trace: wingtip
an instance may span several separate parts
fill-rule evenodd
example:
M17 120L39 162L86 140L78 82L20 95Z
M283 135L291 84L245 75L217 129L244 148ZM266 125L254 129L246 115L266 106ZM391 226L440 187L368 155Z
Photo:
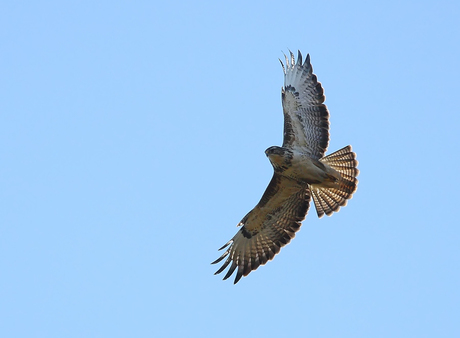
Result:
M286 66L287 67L289 68L289 60L286 54L284 52L283 54L285 58Z
M286 74L286 70L284 65L282 61L281 60L281 59L278 60L280 61L283 71L283 73Z
M302 66L302 55L299 49L298 51L298 57L297 64L301 66Z
M232 243L233 241L233 239L230 240L220 248L219 247L218 251L222 250Z
M237 266L235 262L233 260L232 264L226 274L223 279L224 280L228 279L233 273Z
M242 277L243 276L242 273L238 272L236 276L233 284L235 284L233 285L237 284Z
M293 52L289 50L290 55L291 59L291 66L294 66L295 64L295 57L293 53L291 53Z
M223 253L220 257L211 263L211 265L216 264L220 262L222 260L229 254L230 250L227 250L227 251Z
M298 52L297 57L297 63L293 52L288 48L288 55L287 55L283 52L284 57L285 59L285 63L279 59L280 62L283 68L284 71L286 66L289 70L289 68L294 66L297 65L303 66L304 65L310 65L310 54L308 53L306 54L305 59L301 51L300 50L296 51Z

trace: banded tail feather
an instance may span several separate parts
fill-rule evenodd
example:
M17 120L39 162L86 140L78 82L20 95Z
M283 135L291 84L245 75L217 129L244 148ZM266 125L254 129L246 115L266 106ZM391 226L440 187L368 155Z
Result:
M340 173L341 177L335 184L334 187L322 187L319 185L311 185L311 190L318 217L321 218L325 214L329 216L334 212L337 212L341 206L345 206L347 204L347 200L351 199L354 192L356 191L358 182L357 178L359 171L357 168L358 162L356 159L356 155L352 150L351 146L347 146L339 150L326 156L320 160L323 163L328 165Z

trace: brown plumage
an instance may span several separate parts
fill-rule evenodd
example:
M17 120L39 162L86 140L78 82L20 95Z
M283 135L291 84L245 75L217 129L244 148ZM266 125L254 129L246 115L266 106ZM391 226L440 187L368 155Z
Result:
M273 177L257 206L246 215L238 225L242 227L233 238L221 248L226 250L212 265L226 259L217 274L230 267L223 279L229 278L236 269L235 283L274 257L282 247L289 243L299 229L308 211L311 197L313 198L318 216L329 215L345 206L356 190L358 173L356 156L350 145L324 157L329 141L329 112L324 104L325 98L323 88L313 73L309 55L302 64L302 56L299 50L297 63L292 53L286 59L286 66L281 62L285 76L282 98L284 118L284 135L282 147L272 146L265 151L274 169Z

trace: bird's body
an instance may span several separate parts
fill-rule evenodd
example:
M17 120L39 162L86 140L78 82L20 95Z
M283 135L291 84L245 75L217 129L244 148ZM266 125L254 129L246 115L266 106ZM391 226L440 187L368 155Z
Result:
M332 183L340 179L340 174L328 165L323 163L320 161L310 157L307 153L299 151L298 149L291 150L274 146L267 149L266 153L275 170L279 175L302 182L306 184L317 184L326 185L330 187Z
M289 60L286 56L286 68L281 61L285 76L285 83L282 89L282 98L284 117L284 137L282 147L274 146L268 148L265 152L274 169L273 177L257 206L246 215L238 225L242 227L232 239L220 249L228 248L223 255L212 264L217 263L226 258L224 264L215 274L221 273L230 264L225 280L238 268L235 283L241 278L273 258L279 252L281 247L289 243L299 229L308 211L311 197L314 200L318 216L329 215L343 207L356 191L358 173L356 157L350 145L324 157L329 141L329 112L323 103L325 99L322 87L313 73L308 54L304 64L300 50L296 64L294 56L291 52Z

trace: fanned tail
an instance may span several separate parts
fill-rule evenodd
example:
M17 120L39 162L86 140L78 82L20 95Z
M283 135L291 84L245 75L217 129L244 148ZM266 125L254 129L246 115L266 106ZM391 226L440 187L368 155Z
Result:
M339 211L340 207L347 205L347 200L352 198L353 193L356 191L358 182L356 178L360 172L357 168L358 162L356 159L356 155L352 150L351 146L347 146L321 159L321 162L331 167L340 173L341 177L334 185L333 187L323 187L320 185L311 185L311 191L319 219L325 214L329 216L334 212Z

